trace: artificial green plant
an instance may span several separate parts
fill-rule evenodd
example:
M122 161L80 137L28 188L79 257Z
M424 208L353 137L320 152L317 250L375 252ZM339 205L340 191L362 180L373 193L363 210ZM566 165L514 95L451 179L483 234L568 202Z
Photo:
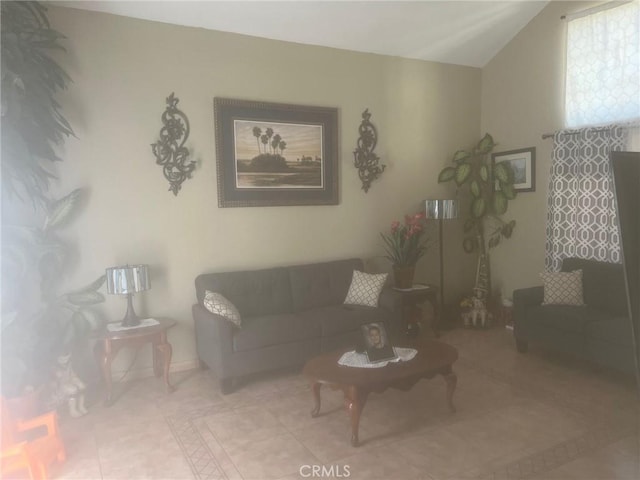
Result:
M454 182L457 190L464 189L468 191L471 200L464 228L463 248L465 252L478 254L478 274L476 278L476 288L484 290L486 294L491 294L491 287L489 263L489 250L499 245L503 239L510 238L515 227L515 220L507 221L501 217L507 212L509 201L515 199L514 178L511 166L505 162L498 162L492 166L491 161L491 154L496 144L491 135L486 134L472 150L457 150L452 159L452 165L445 167L439 174L438 183Z
M73 131L55 98L58 92L65 89L71 79L49 54L54 51L65 51L60 43L63 36L51 28L43 5L37 2L2 1L1 6L1 45L2 185L3 205L2 228L2 395L17 396L44 383L48 380L55 357L70 350L73 343L91 328L92 316L87 308L105 300L99 290L104 282L104 275L82 289L63 294L56 293L70 264L72 250L58 233L75 215L80 206L81 190L75 190L59 199L52 198L49 192L50 181L55 178L53 165L61 159L55 151ZM21 203L31 204L32 210L26 215L16 215Z

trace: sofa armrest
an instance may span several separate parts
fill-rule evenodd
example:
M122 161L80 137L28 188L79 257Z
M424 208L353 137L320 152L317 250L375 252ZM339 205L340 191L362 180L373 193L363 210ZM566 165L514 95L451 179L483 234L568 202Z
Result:
M526 335L526 328L523 328L526 321L526 313L528 309L542 304L544 296L544 290L543 286L537 286L515 290L513 293L513 308L514 334L517 338L523 339Z
M233 327L231 323L223 317L212 313L207 310L200 304L195 304L192 308L192 312L194 320L197 352L199 359L208 365L211 369L215 371L219 378L224 378L224 373L226 370L226 363L230 361L230 357L233 350Z
M544 290L543 286L536 286L527 288L515 290L513 294L514 311L518 308L526 308L541 305L544 297Z

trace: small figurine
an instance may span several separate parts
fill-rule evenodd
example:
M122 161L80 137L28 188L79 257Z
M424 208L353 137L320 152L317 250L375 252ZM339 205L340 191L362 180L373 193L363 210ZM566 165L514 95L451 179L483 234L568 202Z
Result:
M55 379L55 385L54 394L57 400L58 405L66 401L68 406L70 416L76 418L88 414L84 404L85 400L84 393L86 386L73 370L70 362L71 354L58 356L57 365L54 370Z
M471 317L471 313L470 311L466 311L462 313L463 326L466 328L470 328L472 326Z
M485 290L478 288L474 288L474 295L472 298L472 309L470 313L471 317L471 322L474 327L486 327L488 324L489 316L486 304L485 297Z

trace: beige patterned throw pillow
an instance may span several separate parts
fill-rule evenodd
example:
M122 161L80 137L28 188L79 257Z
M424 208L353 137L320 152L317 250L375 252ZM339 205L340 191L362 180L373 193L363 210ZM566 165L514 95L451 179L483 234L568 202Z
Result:
M543 304L549 304L570 305L579 306L584 305L583 293L582 270L578 270L570 272L545 272L540 274L544 284L544 297Z
M378 307L378 299L386 280L388 274L369 274L354 270L351 284L344 303L346 304Z
M219 315L228 320L238 327L241 327L241 317L235 305L219 293L213 292L206 290L203 303L205 308L212 313Z

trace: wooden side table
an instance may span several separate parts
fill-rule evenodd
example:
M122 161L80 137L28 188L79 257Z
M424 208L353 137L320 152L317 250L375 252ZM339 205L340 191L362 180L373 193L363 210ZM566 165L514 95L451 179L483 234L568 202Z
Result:
M172 347L167 338L167 330L176 324L175 320L164 318L155 318L160 324L113 332L105 329L97 333L94 337L98 339L95 348L95 353L102 372L106 388L105 406L113 405L111 364L120 349L126 346L138 347L146 343L152 343L153 365L153 370L156 377L163 376L168 394L176 389L169 383L169 371L172 354Z
M420 330L420 321L422 317L422 309L420 305L427 300L431 303L434 313L432 328L436 336L438 335L439 313L439 306L437 296L438 291L436 287L431 285L416 284L410 289L403 289L393 288L402 295L402 301L403 317L406 325L407 335L412 337L417 336Z

